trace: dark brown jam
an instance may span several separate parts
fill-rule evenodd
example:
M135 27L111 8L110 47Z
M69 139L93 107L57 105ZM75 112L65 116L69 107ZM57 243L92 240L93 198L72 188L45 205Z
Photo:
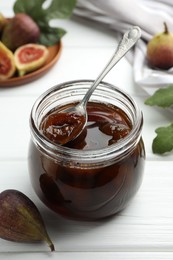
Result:
M29 152L29 170L33 186L40 199L50 208L54 211L66 217L82 220L91 220L104 218L112 215L118 212L127 206L138 190L141 184L143 173L145 154L143 142L141 138L135 143L134 147L127 151L117 158L111 158L109 162L105 157L97 162L94 158L93 151L101 150L107 147L112 147L112 153L117 144L122 140L127 137L132 130L132 124L125 112L119 108L112 105L108 105L100 103L89 102L87 107L88 115L88 122L82 134L72 141L66 144L65 147L72 148L81 152L90 151L90 161L83 162L79 155L78 159L69 156L65 159L56 159L55 156L51 157L51 155L31 141ZM43 136L52 143L60 143L56 139L56 130L52 129L58 124L56 116L59 109L55 108L48 113L43 119L40 125L40 131Z
M45 117L41 124L40 129L43 134L51 141L54 143L61 144L65 143L65 140L68 140L68 136L72 135L74 140L65 144L66 147L85 150L92 150L104 148L112 144L117 142L126 136L130 131L132 126L130 121L124 112L117 107L109 106L99 103L90 103L89 101L87 108L88 117L87 124L82 133L76 138L76 134L75 129L80 125L84 124L84 120L83 116L76 114L62 113L62 111L67 108L64 107L55 109L45 116Z

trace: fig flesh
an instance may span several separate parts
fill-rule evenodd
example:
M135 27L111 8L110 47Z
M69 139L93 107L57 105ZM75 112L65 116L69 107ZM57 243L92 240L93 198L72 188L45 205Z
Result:
M8 24L4 27L1 38L1 40L6 46L8 48L13 51L17 48L25 44L30 43L34 43L38 41L40 34L40 30L38 26L35 22L29 15L22 13L17 13L13 18L9 20Z
M47 59L49 54L48 50L44 45L36 44L26 44L16 49L16 50L14 53L14 57L16 66L18 70L19 76L22 76L29 72L33 71L39 68L44 65Z
M50 239L48 235L42 218L40 213L35 205L26 195L21 192L17 190L9 189L4 191L0 193L0 237L3 239L18 242L34 242L45 241L49 246L52 252L54 250L54 246Z
M14 74L16 70L15 62L14 60L14 56L12 52L1 42L0 43L0 80L5 80L11 78Z
M148 62L151 66L152 67L165 70L170 69L173 65L173 34L169 32L166 23L164 23L165 30L164 31L164 32L157 34L148 42L147 49L147 56Z

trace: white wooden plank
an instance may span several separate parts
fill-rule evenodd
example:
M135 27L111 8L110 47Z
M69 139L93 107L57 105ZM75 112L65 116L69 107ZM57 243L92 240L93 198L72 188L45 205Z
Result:
M124 253L120 252L101 252L103 253L95 252L90 253L86 252L81 253L75 252L60 252L48 253L44 252L40 253L39 252L35 253L30 252L24 253L16 253L12 252L14 253L2 253L0 256L3 259L13 260L16 259L20 260L27 259L25 260L36 259L53 259L68 260L72 259L79 260L89 260L87 259L94 260L111 260L115 259L122 260L162 260L166 260L173 259L173 253L171 252L142 252L138 253L134 252L128 252Z
M29 117L32 104L35 99L31 98L25 98L21 97L17 98L9 97L4 98L0 98L0 120L1 124L0 133L0 160L6 159L10 160L12 158L26 158L28 150L28 144L30 136L29 127Z
M102 70L108 61L114 53L115 47L106 48L100 47L87 48L87 49L79 47L76 48L63 46L62 51L60 58L54 66L44 75L40 78L30 83L21 86L17 86L13 88L0 88L0 96L17 96L15 97L23 96L27 96L40 95L49 88L53 87L53 86L67 81L83 79L95 79ZM126 59L122 59L110 73L105 77L105 81L122 88L129 92L133 92L133 78L130 65ZM124 74L123 70L126 70L126 75L124 78ZM139 89L138 93L142 90Z

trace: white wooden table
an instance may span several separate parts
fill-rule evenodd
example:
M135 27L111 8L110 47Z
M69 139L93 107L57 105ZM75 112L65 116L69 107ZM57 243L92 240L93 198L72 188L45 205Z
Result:
M102 69L113 53L117 42L115 33L108 31L92 23L76 19L68 21L59 21L59 25L68 31L62 40L63 50L60 59L50 71L41 78L29 84L12 88L0 88L0 191L11 188L17 189L23 192L32 199L39 209L44 219L49 234L55 245L56 251L51 254L46 244L22 244L10 242L0 239L0 259L40 259L83 260L138 259L142 260L152 259L173 259L173 154L165 156L152 155L151 144L155 134L154 130L159 126L170 123L172 119L172 113L143 105L147 96L144 91L134 84L132 67L124 57L104 80L118 86L127 91L137 101L143 112L144 118L143 136L147 154L145 173L143 183L139 191L129 207L116 216L107 221L95 222L77 222L64 219L53 213L42 204L32 189L29 178L27 163L28 144L30 137L29 125L28 121L31 108L36 98L46 90L54 85L65 81L77 79L94 79ZM0 11L8 17L13 16L12 5L15 0L2 0L0 4Z

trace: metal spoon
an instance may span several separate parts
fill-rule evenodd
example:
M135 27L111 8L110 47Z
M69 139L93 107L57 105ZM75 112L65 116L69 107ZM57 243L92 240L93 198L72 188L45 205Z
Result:
M120 42L119 43L115 53L114 54L107 65L101 73L93 83L83 98L80 102L80 103L75 106L69 108L60 112L62 118L62 112L64 116L63 124L65 121L65 127L63 131L67 130L68 134L66 133L67 135L62 134L65 138L60 137L59 143L64 144L65 144L71 141L77 137L82 131L86 124L87 120L87 115L86 106L89 99L95 89L101 81L113 67L134 45L140 37L141 35L141 31L139 27L138 26L134 26L124 34Z

